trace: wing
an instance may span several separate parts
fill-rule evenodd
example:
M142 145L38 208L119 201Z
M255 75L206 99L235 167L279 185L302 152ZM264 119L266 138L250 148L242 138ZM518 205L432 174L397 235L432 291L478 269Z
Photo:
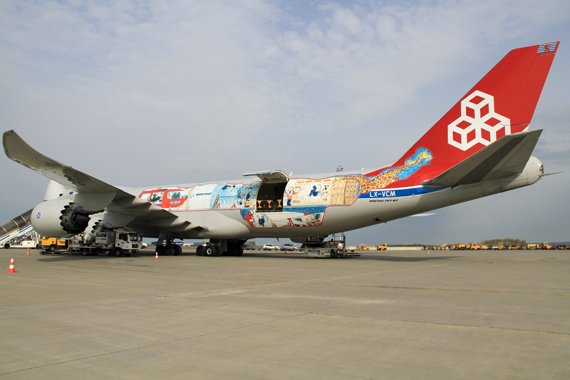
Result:
M512 175L520 174L524 169L543 130L531 131L513 134L504 136L481 150L465 159L441 174L430 180L424 181L420 185L437 187L444 186L453 186L462 185L496 179Z
M15 131L11 130L3 133L3 144L6 155L12 160L53 180L77 192L73 201L86 210L94 212L105 209L111 214L109 219L124 225L136 219L137 224L143 224L148 227L152 227L165 230L176 231L181 231L199 228L188 221L170 212L141 199L136 196L82 172L52 159L38 152L27 144Z

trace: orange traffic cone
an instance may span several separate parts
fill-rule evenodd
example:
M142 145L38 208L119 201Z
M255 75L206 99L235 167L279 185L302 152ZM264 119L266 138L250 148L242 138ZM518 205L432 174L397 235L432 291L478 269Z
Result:
M27 254L25 254L29 256L30 254L29 248L27 250Z
M156 252L155 261L159 260L158 256L158 252Z
M429 250L428 248L427 255L431 254L429 252Z
M14 264L14 260L12 256L9 268L9 271L6 273L18 273L15 270Z

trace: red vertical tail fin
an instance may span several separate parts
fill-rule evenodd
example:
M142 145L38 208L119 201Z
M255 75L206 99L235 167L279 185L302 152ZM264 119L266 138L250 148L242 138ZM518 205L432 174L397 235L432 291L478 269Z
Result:
M431 162L413 179L417 181L430 179L462 161L503 136L528 130L535 109L550 68L559 45L559 41L512 50L456 104L415 144L394 165L405 165L406 159L412 156L421 148L431 153Z

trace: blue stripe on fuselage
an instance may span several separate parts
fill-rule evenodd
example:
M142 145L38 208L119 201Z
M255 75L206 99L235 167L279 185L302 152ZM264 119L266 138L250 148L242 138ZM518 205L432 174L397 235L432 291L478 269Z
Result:
M360 195L359 198L365 199L368 198L372 199L381 198L393 198L406 197L408 196L425 194L441 190L447 187L425 187L421 186L419 187L408 188L398 189L385 189L371 190L370 192L366 193Z

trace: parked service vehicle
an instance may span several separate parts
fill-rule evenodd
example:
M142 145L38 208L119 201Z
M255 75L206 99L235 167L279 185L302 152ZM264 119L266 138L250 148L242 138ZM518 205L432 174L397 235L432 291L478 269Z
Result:
M110 256L128 256L137 252L141 248L142 238L140 234L123 230L116 231L96 232L95 235L88 233L79 234L74 236L69 244L68 249L69 253L76 253L86 255L96 255L106 253ZM182 249L180 245L173 245L178 248L174 254L180 253Z
M281 246L281 251L295 251L299 249L293 244L286 243Z
M352 252L346 249L346 237L342 232L337 234L332 234L330 240L325 241L315 238L306 240L302 247L307 258L344 258L360 256L362 254Z
M263 246L263 250L272 250L279 251L279 247L276 246L272 244L266 244Z
M29 224L21 233L13 235L13 236L2 243L2 247L5 249L16 248L37 248L39 245L39 236L31 227Z
M19 237L11 240L11 241L4 243L3 247L4 249L17 248L29 248L33 249L38 247L39 245L39 241L37 237L27 236L29 237Z
M46 252L53 253L61 251L66 251L68 247L69 239L62 239L56 238L42 237L39 242L39 247L42 251L41 254L44 254Z

